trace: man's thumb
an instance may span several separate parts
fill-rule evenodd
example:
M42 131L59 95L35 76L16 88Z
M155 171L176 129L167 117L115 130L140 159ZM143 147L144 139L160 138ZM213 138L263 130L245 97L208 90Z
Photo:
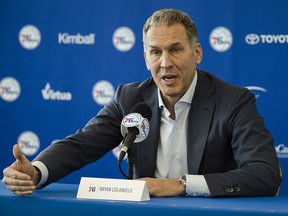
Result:
M18 159L21 164L24 164L28 162L29 164L29 161L22 153L19 145L17 144L16 143L13 147L13 154L16 159Z

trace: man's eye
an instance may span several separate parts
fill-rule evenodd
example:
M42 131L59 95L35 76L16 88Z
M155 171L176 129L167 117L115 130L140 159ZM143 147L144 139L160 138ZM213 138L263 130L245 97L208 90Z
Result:
M160 53L160 51L156 50L152 50L151 53L153 55L159 55Z
M169 52L174 53L178 53L182 50L179 48L173 48L169 50L171 51Z

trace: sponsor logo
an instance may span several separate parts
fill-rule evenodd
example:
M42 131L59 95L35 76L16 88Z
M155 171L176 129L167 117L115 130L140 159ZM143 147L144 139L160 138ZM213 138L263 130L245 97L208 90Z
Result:
M27 156L31 156L35 155L38 151L40 146L40 142L38 137L34 132L30 131L24 131L23 134L22 132L18 138L18 144L20 147L23 154Z
M114 156L114 157L118 159L122 148L123 146L123 142L121 142L117 147L112 150L112 152ZM127 154L126 154L123 159L123 160L127 160Z
M55 139L51 141L51 145L60 141L62 140L59 139Z
M228 28L221 26L219 27L214 28L210 34L209 39L210 45L215 51L220 52L224 52L228 50L229 50L232 45L233 41L233 37L232 34Z
M254 93L256 99L260 97L261 92L265 92L266 94L267 90L266 89L258 86L246 86L245 88L249 89L252 93Z
M245 40L247 44L254 45L259 43L260 39L260 37L256 34L253 33L251 34L246 35Z
M277 35L273 34L261 34L259 35L254 33L250 33L245 36L245 42L250 45L256 45L260 43L261 44L287 44L288 42L288 35L286 34L281 34Z
M279 144L279 145L275 147L275 148L278 158L288 158L288 147L287 147L283 144Z
M119 28L115 30L114 34L112 39L114 47L119 51L124 52L126 52L132 49L135 43L135 37L134 33L130 28L126 27L119 27Z
M41 36L40 32L37 27L36 27L32 25L26 25L20 30L19 35L19 41L23 48L27 49L28 50L32 50L38 47L41 41Z
M58 43L61 44L69 44L86 45L91 45L95 44L95 34L93 33L91 33L87 35L82 35L79 33L78 33L75 35L71 35L68 33L59 33L58 36Z
M11 77L4 77L0 82L0 96L4 101L11 102L16 101L19 96L21 92L21 90L19 82L15 79Z
M92 92L92 96L95 102L99 104L100 105L104 105L106 104L113 98L114 94L114 89L113 85L109 82L105 80L100 80L102 81L98 81L93 87Z
M44 100L50 100L67 101L71 101L72 99L72 94L70 92L66 92L54 91L51 87L49 83L46 83L46 84L45 88L41 90L42 95Z

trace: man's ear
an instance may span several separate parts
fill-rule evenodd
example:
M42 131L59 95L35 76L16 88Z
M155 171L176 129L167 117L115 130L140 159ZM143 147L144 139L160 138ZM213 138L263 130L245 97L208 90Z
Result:
M201 43L197 43L197 46L195 50L195 62L196 64L200 64L202 60L203 54L202 48L200 44Z
M146 52L144 50L144 57L146 65L147 70L150 71L150 70L147 59Z

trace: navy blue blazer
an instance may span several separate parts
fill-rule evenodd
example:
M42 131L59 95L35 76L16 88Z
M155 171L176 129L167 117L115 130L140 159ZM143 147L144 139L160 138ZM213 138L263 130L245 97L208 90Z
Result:
M187 153L188 173L204 175L212 197L247 196L268 196L275 195L281 183L278 161L275 150L272 136L265 127L264 122L257 110L254 94L245 88L241 88L227 83L204 71L198 70L198 80L189 113ZM113 100L109 103L93 118L87 124L84 128L79 130L74 134L50 146L38 155L35 160L40 160L48 167L50 174L48 180L45 185L49 184L90 163L96 161L109 151L119 145L123 138L120 131L121 122L124 116L130 113L135 104L144 101L152 110L153 115L150 121L150 130L148 138L141 142L133 144L133 150L135 154L135 172L137 178L146 177L154 177L159 137L161 111L158 104L157 87L152 78L145 81L122 85L118 87Z

